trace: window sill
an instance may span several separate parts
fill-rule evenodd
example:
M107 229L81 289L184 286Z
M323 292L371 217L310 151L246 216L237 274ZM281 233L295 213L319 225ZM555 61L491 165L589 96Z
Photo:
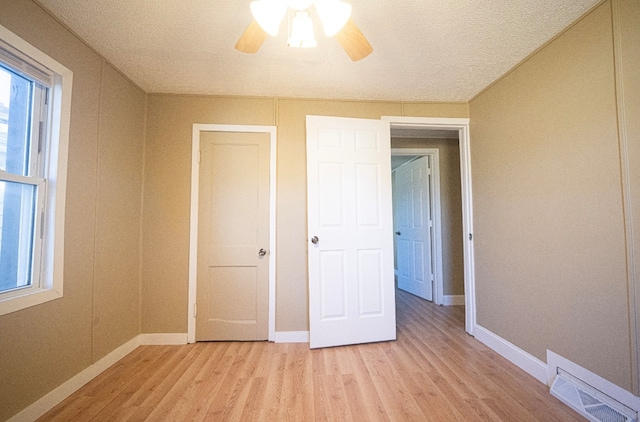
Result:
M0 316L15 312L24 309L57 299L61 298L63 296L62 292L51 288L49 289L43 289L31 288L25 290L21 295L12 295L9 297L4 297L0 296Z

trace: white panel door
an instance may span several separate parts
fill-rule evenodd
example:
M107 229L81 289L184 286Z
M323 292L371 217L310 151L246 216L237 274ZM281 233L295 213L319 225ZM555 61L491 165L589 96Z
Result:
M202 132L200 140L200 158L198 232L196 341L222 340L264 340L268 339L269 209L269 191L270 135L266 133Z
M398 167L395 171L395 182L396 208L395 229L397 252L398 288L406 291L427 300L433 300L433 284L434 278L432 260L432 238L433 222L431 208L430 178L431 172L429 156L425 156Z
M311 116L307 116L307 171L308 207L310 347L314 348L392 340L396 339L395 292L393 268L393 234L390 157L390 127L387 121Z

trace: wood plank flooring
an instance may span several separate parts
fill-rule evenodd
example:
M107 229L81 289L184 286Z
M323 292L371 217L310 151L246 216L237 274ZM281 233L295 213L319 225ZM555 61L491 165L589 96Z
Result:
M179 346L141 346L42 417L40 421L405 421L583 421L580 416L551 396L546 387L486 347L464 332L464 308L436 306L399 290L397 294L398 341L314 350L309 350L308 344L277 344L265 342L239 342L201 343Z

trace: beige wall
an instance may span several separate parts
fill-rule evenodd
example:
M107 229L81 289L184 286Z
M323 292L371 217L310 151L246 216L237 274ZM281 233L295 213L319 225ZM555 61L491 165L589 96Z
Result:
M422 116L467 117L467 104L406 104L390 102L369 102L213 97L158 95L149 95L143 226L142 331L146 333L187 332L187 315L191 149L192 123L267 125L277 125L277 210L276 331L308 331L306 212L306 140L305 123L306 115L324 115L378 119L384 115L402 115L403 106L420 111Z
M459 141L455 139L424 139L392 138L391 142L392 148L435 148L439 150L440 188L441 212L442 251L443 263L443 295L464 295L464 270L463 249L461 187L460 162Z
M97 154L97 176L95 261L94 276L93 359L97 360L140 333L140 253L142 189L142 167L146 95L134 87L110 66L106 63L103 67L100 107L99 132Z
M64 298L0 317L0 420L5 420L87 367L101 357L139 333L139 255L142 159L145 94L123 78L90 49L29 0L0 0L0 23L73 71L73 90L69 147L65 241Z
M470 102L472 171L474 202L474 234L478 324L488 329L542 360L546 360L546 349L550 349L628 390L632 388L630 332L625 251L625 228L622 201L620 153L618 145L611 5L607 1L562 35Z
M632 330L631 340L636 353L640 353L640 164L640 86L640 0L614 0L613 5L615 32L616 65L618 88L619 121L623 162L623 172L627 175L625 190L628 242L633 248L633 252L629 251L629 268L630 280L629 284ZM639 378L640 378L638 358L637 354L632 362L635 368L632 373L635 394L640 396Z

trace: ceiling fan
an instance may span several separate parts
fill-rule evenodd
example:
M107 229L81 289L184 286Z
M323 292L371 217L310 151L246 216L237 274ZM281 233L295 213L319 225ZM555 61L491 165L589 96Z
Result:
M310 14L310 10L312 6L320 20L326 36L334 36L352 60L357 61L363 59L374 50L364 35L351 18L351 5L341 0L255 0L249 5L254 18L235 45L236 50L247 53L256 53L259 49L268 35L276 36L286 15L289 22L289 32L288 45L295 47L311 47L316 46Z

